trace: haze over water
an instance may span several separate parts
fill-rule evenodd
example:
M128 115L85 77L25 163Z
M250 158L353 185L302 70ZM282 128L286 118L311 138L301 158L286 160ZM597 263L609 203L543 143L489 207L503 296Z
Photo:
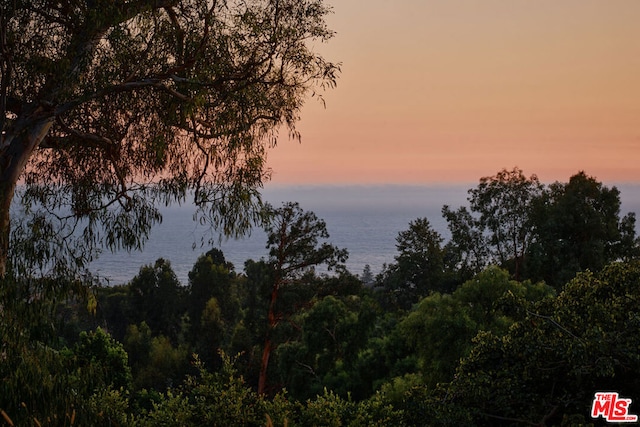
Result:
M326 186L278 186L267 188L264 192L264 199L277 207L287 201L297 201L305 211L311 211L326 222L331 243L350 252L347 267L351 273L361 274L365 265L369 264L374 274L379 273L384 264L392 263L396 254L396 238L399 232L408 229L409 222L420 217L428 218L433 228L448 241L449 235L445 221L441 215L441 207L446 204L454 208L467 204L467 190L475 185L432 185L428 186L406 185L356 185ZM245 239L224 241L221 245L200 245L203 236L208 236L207 230L193 222L193 206L188 204L181 206L173 206L163 210L163 223L155 228L142 252L132 252L106 253L93 264L93 271L108 279L111 285L126 283L134 277L143 265L152 264L160 257L169 260L183 286L188 284L188 274L199 256L212 247L219 247L224 253L226 259L234 264L236 271L241 272L246 259L257 260L268 257L265 233L260 229L254 229ZM640 184L615 185L620 189L622 203L621 216L629 212L640 212Z

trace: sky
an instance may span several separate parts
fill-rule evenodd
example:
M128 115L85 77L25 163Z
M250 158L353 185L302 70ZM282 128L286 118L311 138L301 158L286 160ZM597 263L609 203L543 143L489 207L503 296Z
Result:
M326 20L337 35L327 44L315 43L314 48L329 60L343 64L337 87L325 93L326 107L311 98L302 111L298 129L302 134L302 143L284 138L269 152L268 164L273 170L272 184L421 184L477 182L480 177L493 175L503 168L520 167L526 175L536 174L543 182L564 181L581 169L603 182L640 182L640 0L329 0L334 12Z

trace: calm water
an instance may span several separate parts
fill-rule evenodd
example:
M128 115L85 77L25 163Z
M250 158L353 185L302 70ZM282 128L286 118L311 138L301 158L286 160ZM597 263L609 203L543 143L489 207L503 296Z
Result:
M467 189L475 185L454 186L339 186L271 187L264 191L264 198L275 206L287 201L298 201L303 210L312 211L326 222L332 244L349 251L348 269L355 274L360 274L366 264L370 265L374 273L378 273L384 264L393 262L396 254L395 240L399 232L407 229L410 221L420 217L428 218L433 228L448 240L446 224L440 213L443 205L447 204L454 208L466 204ZM124 284L137 274L141 266L154 263L160 257L168 259L181 282L187 284L188 274L198 257L212 246L200 246L201 238L208 235L204 229L193 222L193 206L185 205L166 208L163 212L163 223L155 228L142 252L105 254L93 264L93 270L109 280L111 284ZM237 271L242 271L244 263L247 259L267 258L266 236L262 230L256 228L248 238L227 241L215 246L223 250L226 259L234 264ZM617 185L621 192L623 215L629 212L640 212L640 185Z

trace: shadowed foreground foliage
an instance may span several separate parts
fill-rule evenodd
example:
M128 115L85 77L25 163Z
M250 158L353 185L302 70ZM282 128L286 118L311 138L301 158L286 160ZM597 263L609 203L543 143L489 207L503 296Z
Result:
M255 371L246 377L238 370L247 370L247 354L230 357L220 349L218 366L208 367L195 355L189 356L190 367L179 383L158 388L137 388L124 347L101 329L81 334L77 343L67 346L40 340L37 325L14 336L16 324L2 322L3 356L0 406L15 425L75 425L183 426L188 425L347 425L351 426L386 425L560 425L590 422L589 413L595 391L616 390L622 396L634 397L640 393L640 304L640 265L638 261L612 263L598 273L580 273L556 296L547 288L510 281L504 270L488 269L450 295L432 294L397 322L374 320L370 313L377 310L364 296L326 295L294 317L302 332L278 349L272 381L280 378L293 386L294 395L283 389L269 395L256 393ZM378 385L363 391L363 373L379 377ZM314 394L295 384L307 377L307 386L318 385ZM371 352L377 355L377 373L368 356ZM397 365L405 353L403 368ZM305 369L289 371L294 366Z
M219 249L211 249L195 262L186 285L180 283L167 260L144 266L127 285L87 287L85 280L5 276L0 291L0 414L7 425L66 426L151 426L242 425L269 426L574 425L600 422L590 418L590 408L596 391L614 391L635 401L640 392L640 263L633 214L620 219L617 190L610 190L580 173L566 185L556 184L548 192L527 184L516 189L534 188L538 197L518 224L542 220L526 250L520 249L502 259L473 246L493 235L493 252L499 232L483 230L482 219L465 210L443 212L452 230L452 240L446 244L425 218L414 221L397 238L399 256L374 279L367 268L360 278L343 268L347 252L329 245L325 222L291 202L268 212L273 224L267 227L267 259L247 260L240 274ZM550 283L536 281L547 256L554 254L557 230L547 219L561 220L571 213L590 220L565 233L568 264ZM471 200L504 185L511 192L510 178L525 184L518 171L484 179ZM571 271L572 277L566 284L556 282ZM630 413L640 413L634 401ZM554 214L534 216L545 210ZM576 243L581 235L586 246Z

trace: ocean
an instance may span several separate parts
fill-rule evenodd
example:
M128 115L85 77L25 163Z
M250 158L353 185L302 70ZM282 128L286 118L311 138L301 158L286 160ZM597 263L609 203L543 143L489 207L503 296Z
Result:
M418 186L402 185L268 186L263 192L263 198L277 208L284 202L298 202L304 211L311 211L326 222L330 243L349 252L347 268L352 274L361 274L365 265L369 265L374 274L380 273L384 264L392 263L396 254L396 238L399 232L408 229L409 222L419 218L427 218L435 231L439 232L446 241L450 236L441 213L442 206L446 204L454 208L467 204L467 190L476 184L462 185L440 185ZM210 232L193 221L194 206L187 204L163 208L163 222L154 228L142 251L105 253L91 265L92 271L105 279L112 285L127 283L137 274L142 266L152 264L160 257L168 260L181 283L187 285L188 275L198 257L213 247L221 248L227 261L233 263L237 272L242 272L245 261L249 259L258 260L269 257L266 247L266 234L260 228L254 228L249 236L236 240L216 241L211 244L201 245L203 236L207 242ZM620 184L622 206L621 215L631 212L640 212L640 185Z

